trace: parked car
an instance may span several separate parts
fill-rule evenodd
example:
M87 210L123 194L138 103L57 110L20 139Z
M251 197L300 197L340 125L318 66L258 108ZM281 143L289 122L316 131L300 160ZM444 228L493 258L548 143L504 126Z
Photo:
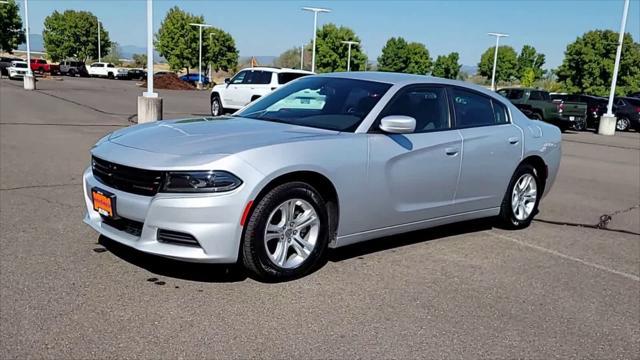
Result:
M635 129L636 131L640 131L640 99L631 97L618 97L614 99L614 112L617 119L616 124L616 130L621 131L626 131L631 128Z
M82 177L87 212L84 221L102 235L140 251L186 261L217 263L241 262L253 277L273 281L287 280L307 274L322 263L328 247L335 248L375 238L476 218L497 217L506 228L519 229L530 225L542 197L549 192L558 171L561 154L561 134L556 126L528 119L506 99L486 89L464 82L416 75L369 72L350 72L303 77L256 101L233 116L160 121L121 129L100 139L91 150L92 160Z
M627 96L629 97L640 98L640 92L633 92L635 93L631 93Z
M526 105L530 112L532 119L541 120L558 126L562 132L574 127L575 123L575 116L572 121L571 116L562 116L559 104L554 103L551 99L549 92L543 90L526 88L503 88L497 92L505 97L518 107Z
M130 68L132 69L128 69L128 78L134 80L145 80L147 77L147 73L145 70L137 68Z
M93 77L104 77L112 79L118 78L121 79L126 79L128 75L127 69L123 68L117 68L114 64L110 63L101 62L97 62L91 64L87 69L89 75Z
M10 65L7 69L9 79L13 79L24 78L28 70L28 67L27 62L23 61L13 60Z
M74 77L77 76L84 77L89 75L87 71L86 65L84 62L75 60L65 60L60 63L60 74Z
M573 95L554 93L550 93L550 96L553 102L557 105L560 116L569 118L569 121L573 121L573 129L580 131L586 130L587 126L588 107L587 103L582 101L579 95Z
M180 80L194 84L194 85L200 81L202 81L203 85L208 85L210 82L209 78L205 75L203 73L200 79L198 73L189 73L179 77Z
M307 71L283 68L261 67L243 69L232 78L226 79L224 84L214 86L211 92L210 102L211 106L211 115L216 116L221 115L227 111L240 109L256 99L267 94L281 86L293 80L314 73Z
M0 59L0 75L8 76L8 72L7 68L10 67L12 62L15 61L22 61L22 59L20 58L8 56L1 56Z
M44 73L48 73L52 75L56 74L60 74L60 69L59 65L55 64L48 63L45 59L37 59L31 58L31 69L33 72Z

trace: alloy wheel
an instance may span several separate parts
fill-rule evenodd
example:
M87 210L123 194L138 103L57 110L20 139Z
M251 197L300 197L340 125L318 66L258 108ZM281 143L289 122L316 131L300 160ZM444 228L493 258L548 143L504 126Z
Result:
M216 99L214 99L211 104L211 112L213 116L219 116L220 114L220 105L218 100Z
M621 119L617 119L616 124L616 130L620 131L624 131L628 129L630 123L628 119L624 118L619 118Z
M296 268L303 264L314 249L318 240L321 225L319 216L313 206L307 201L300 199L291 199L282 203L272 211L268 218L265 229L264 238L264 243L267 255L271 262L281 268L288 269Z
M535 206L537 198L537 184L533 174L525 173L516 182L513 188L511 200L511 207L514 215L517 220L523 221L529 218L531 215Z

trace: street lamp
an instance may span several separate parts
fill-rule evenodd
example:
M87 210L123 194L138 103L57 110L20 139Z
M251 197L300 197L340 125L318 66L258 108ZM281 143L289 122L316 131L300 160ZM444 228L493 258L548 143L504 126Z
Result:
M332 11L329 9L321 8L307 7L303 7L301 10L314 12L314 22L313 39L312 58L311 71L315 73L315 57L316 45L317 25L317 19L318 13L328 13Z
M300 62L300 69L303 70L304 68L304 43L301 47Z
M153 7L152 0L146 0L147 10L147 80L147 90L142 96L138 96L137 106L138 114L137 118L138 123L142 123L160 120L163 120L163 99L158 96L158 93L154 93L154 67L153 56L154 52L153 39Z
M199 29L199 65L198 84L198 88L202 90L202 36L202 29L205 27L212 27L212 25L204 24L190 23L191 26L197 26Z
M351 46L354 45L359 45L359 42L351 41L341 41L341 43L349 45L348 46L348 57L347 68L347 72L351 71L350 70L351 49Z
M617 120L612 111L618 72L622 49L625 29L629 4L629 0L625 0L624 4L618 43L617 48L612 81L610 91L607 110L606 114L603 115L599 123L598 133L604 135L614 135L616 127Z
M98 62L101 62L101 26L99 18L97 19L98 29Z
M499 44L499 39L502 37L507 37L510 35L506 34L489 32L488 35L497 37L496 38L496 42L494 56L494 61L492 75L491 90L494 91L496 90L495 85L495 76L497 63L497 59Z
M28 68L27 73L23 81L24 89L29 90L35 90L35 79L31 68L30 45L29 17L28 14L28 0L24 0L25 23L26 31L27 60Z

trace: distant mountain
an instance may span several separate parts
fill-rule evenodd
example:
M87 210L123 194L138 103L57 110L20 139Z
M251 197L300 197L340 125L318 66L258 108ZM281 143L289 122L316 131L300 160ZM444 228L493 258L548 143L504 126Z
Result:
M469 65L462 65L461 70L469 74L470 75L474 75L476 74L478 69L477 66Z
M30 47L31 51L41 52L45 52L44 47L43 38L41 34L30 34L29 38L30 42ZM24 43L18 46L18 50L26 51L26 43Z
M119 50L121 58L128 59L132 59L134 54L146 54L146 47L137 46L133 45L119 45ZM156 51L154 51L154 62L164 62L165 59Z

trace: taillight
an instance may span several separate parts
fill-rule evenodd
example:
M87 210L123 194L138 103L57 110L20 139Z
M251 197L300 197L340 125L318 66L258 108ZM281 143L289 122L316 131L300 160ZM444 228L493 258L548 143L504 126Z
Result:
M558 113L559 111L560 113L563 112L564 106L564 104L562 103L558 103L557 106Z
M640 113L640 106L638 107L636 107L636 112Z

